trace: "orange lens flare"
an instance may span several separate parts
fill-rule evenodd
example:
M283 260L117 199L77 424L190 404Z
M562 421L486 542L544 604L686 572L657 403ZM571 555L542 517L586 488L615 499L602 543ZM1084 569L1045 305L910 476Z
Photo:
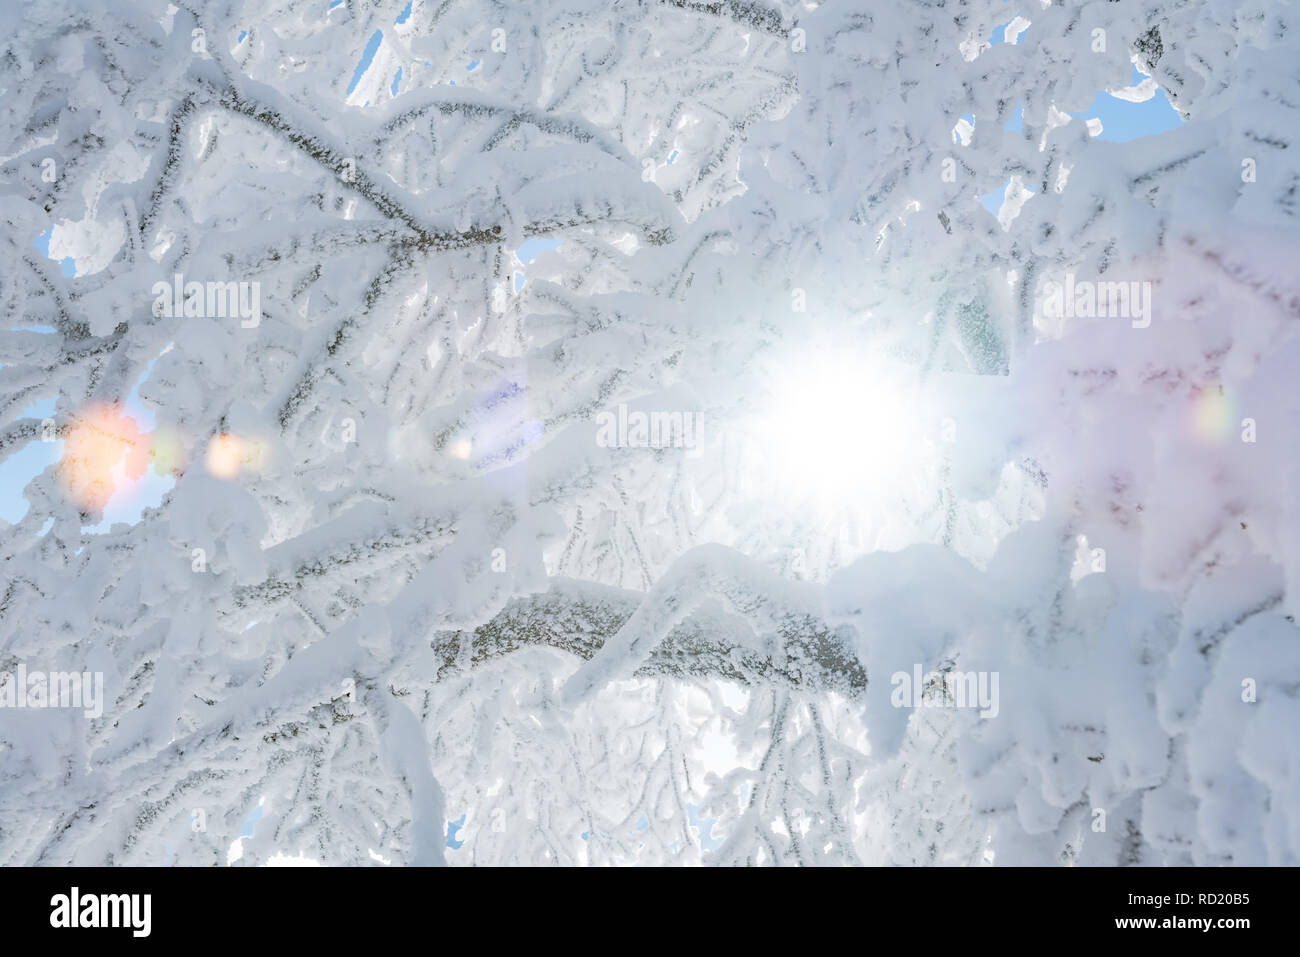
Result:
M91 405L75 418L64 436L64 452L58 469L59 481L66 495L83 510L93 512L102 509L117 490L114 472L120 464L123 469L117 474L130 486L143 476L149 460L149 447L133 418L123 415L119 405L108 403Z
M242 471L261 472L265 465L268 452L264 443L259 440L245 437L232 433L220 433L209 441L206 452L205 464L209 473L218 478L229 480L237 478Z
M208 472L218 478L229 480L237 477L243 455L243 441L237 436L230 433L221 433L210 440L206 451L205 462Z

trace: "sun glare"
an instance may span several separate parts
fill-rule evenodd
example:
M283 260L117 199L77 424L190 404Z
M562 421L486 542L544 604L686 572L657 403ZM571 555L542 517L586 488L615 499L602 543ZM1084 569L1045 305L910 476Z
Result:
M771 370L770 405L761 421L762 445L769 455L770 477L781 495L837 510L879 507L884 499L906 487L933 452L934 440L922 423L918 378L913 371L876 357L824 350L798 357Z

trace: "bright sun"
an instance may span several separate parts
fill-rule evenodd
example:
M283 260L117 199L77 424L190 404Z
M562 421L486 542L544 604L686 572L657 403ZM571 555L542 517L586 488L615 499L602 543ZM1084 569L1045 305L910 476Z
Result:
M915 371L873 355L823 349L808 351L769 369L770 403L760 417L761 442L768 455L769 478L780 495L827 510L868 511L888 504L889 498L904 494L933 457L934 441L924 421L918 377Z

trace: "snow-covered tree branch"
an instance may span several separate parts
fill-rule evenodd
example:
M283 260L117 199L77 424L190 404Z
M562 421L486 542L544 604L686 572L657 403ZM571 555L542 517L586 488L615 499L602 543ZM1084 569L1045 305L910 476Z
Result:
M1296 55L1300 15L1293 3L917 0L913 2L360 0L53 0L0 11L0 208L7 251L0 264L0 503L21 506L0 531L0 862L8 864L261 864L280 855L336 864L985 864L1295 864L1300 858L1300 442ZM1165 131L1121 139L1095 113L1099 100L1168 106Z

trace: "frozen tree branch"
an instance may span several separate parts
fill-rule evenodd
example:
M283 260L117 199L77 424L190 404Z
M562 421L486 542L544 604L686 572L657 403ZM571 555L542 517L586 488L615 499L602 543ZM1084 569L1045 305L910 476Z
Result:
M989 42L1009 14L1001 1L803 4L782 0L497 4L219 2L161 7L129 0L56 0L5 8L0 77L0 207L9 255L0 262L0 466L14 470L13 521L0 521L0 669L103 675L103 710L0 708L0 862L261 864L279 852L343 864L396 863L1297 863L1300 803L1295 787L1300 573L1296 421L1297 352L1295 5L1181 3L1034 5L1016 43ZM1150 74L1127 97L1163 90L1179 111L1167 133L1120 141L1085 125L1098 93L1131 84L1134 65ZM966 675L1001 676L999 713L900 704L897 676L935 685ZM1047 309L1048 292L1074 282L1152 287L1144 317ZM157 284L258 290L257 322L197 299L162 310ZM642 442L608 425L642 412L699 423L691 443ZM823 396L842 377L879 390L872 402ZM460 849L447 847L447 821L465 815ZM255 835L236 840L251 808L261 804Z
M633 673L642 677L669 677L681 680L719 678L757 686L776 685L811 692L834 692L853 698L865 692L868 678L846 641L847 634L836 632L810 616L791 615L773 636L782 652L777 658L755 652L749 626L743 621L714 610L695 615L675 627ZM629 620L646 597L630 592L583 583L555 580L548 592L514 600L491 621L470 631L447 633L435 639L434 648L442 662L440 676L468 664L478 666L529 646L545 646L567 652L584 661L590 660Z

